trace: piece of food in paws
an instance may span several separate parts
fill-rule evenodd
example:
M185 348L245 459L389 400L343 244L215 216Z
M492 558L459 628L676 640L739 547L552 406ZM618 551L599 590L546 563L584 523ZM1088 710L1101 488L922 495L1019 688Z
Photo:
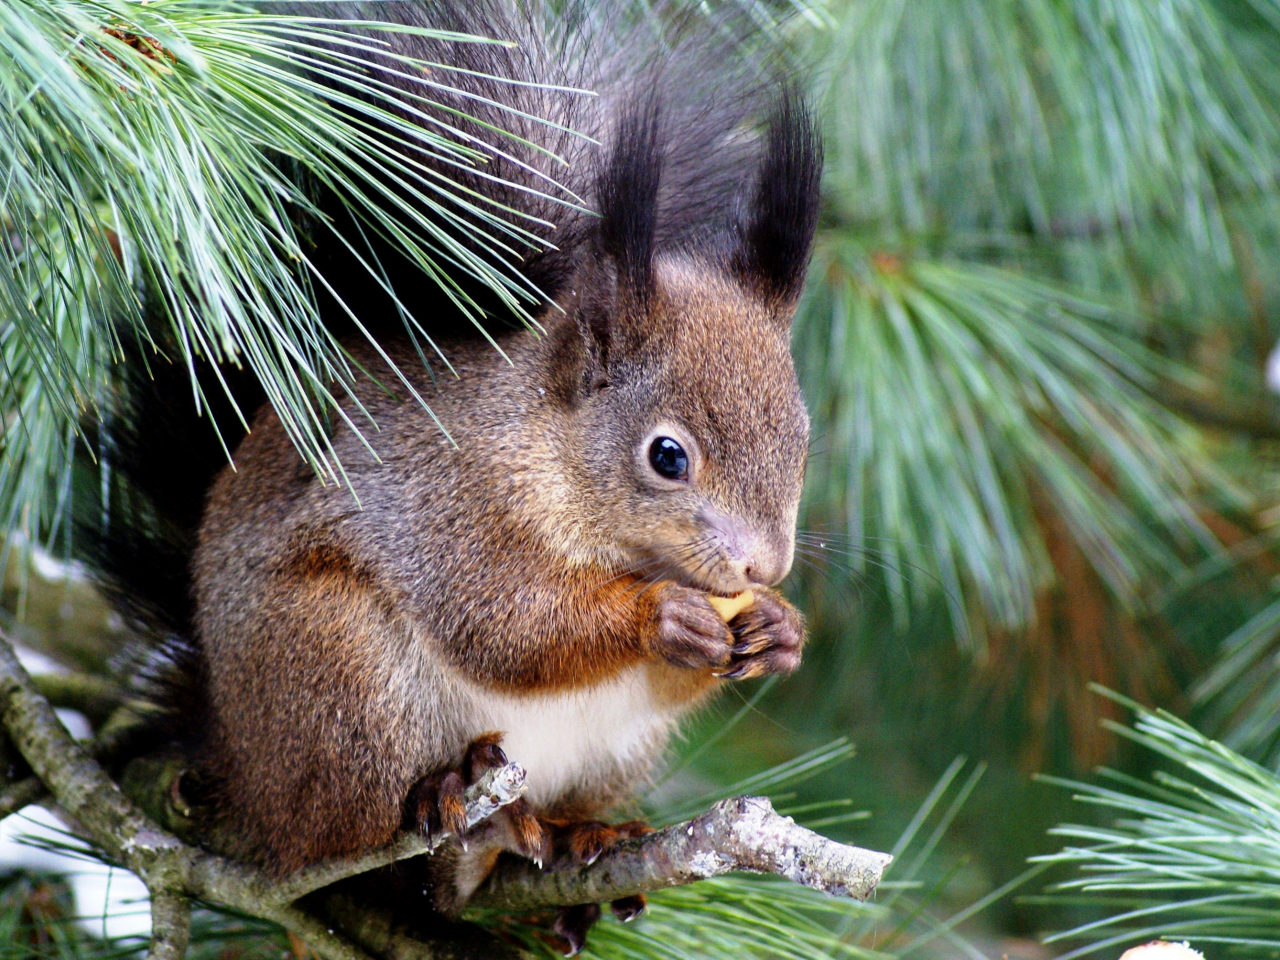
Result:
M722 597L708 594L708 601L727 624L734 619L737 615L755 602L755 598L752 590L747 590L733 597Z

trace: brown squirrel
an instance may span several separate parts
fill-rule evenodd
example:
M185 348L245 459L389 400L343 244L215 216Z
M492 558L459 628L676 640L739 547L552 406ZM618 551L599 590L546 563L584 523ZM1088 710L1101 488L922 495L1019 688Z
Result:
M379 341L403 377L364 378L344 404L351 417L360 404L378 425L364 434L375 455L345 426L331 436L351 488L322 484L301 460L269 403L211 482L210 443L195 462L142 434L124 466L135 524L115 524L99 559L121 597L166 624L170 652L198 688L172 711L219 813L245 841L240 853L280 872L385 845L403 828L461 832L462 792L470 781L508 756L528 769L526 799L507 808L482 842L440 857L433 897L439 910L458 910L505 849L536 858L560 842L586 860L639 825L608 828L600 820L640 786L681 718L725 682L796 670L805 633L799 613L772 588L790 570L809 428L788 345L815 224L821 148L801 100L760 73L715 66L735 59L703 33L668 48L593 34L587 75L537 28L521 4L378 4L370 17L519 40L518 48L445 44L411 35L391 35L407 54L471 69L452 78L459 104L513 96L488 89L481 73L551 85L514 88L527 114L555 118L599 143L518 118L520 136L567 156L567 185L599 216L539 198L520 208L554 224L556 245L527 253L519 268L548 297L537 329L498 333L500 352L474 335L441 343L450 364L425 364L410 337L387 332ZM591 904L565 912L557 927L575 951L599 910ZM492 174L532 186L532 160L494 151ZM706 598L750 590L756 602L726 624ZM347 347L365 369L386 371L386 358L357 337ZM404 270L394 280L402 297L423 285ZM644 908L635 897L614 907L627 918ZM450 432L444 436L412 395L415 391ZM388 307L369 292L361 318ZM490 122L511 127L513 115L495 110ZM592 99L565 90L572 85L601 91Z

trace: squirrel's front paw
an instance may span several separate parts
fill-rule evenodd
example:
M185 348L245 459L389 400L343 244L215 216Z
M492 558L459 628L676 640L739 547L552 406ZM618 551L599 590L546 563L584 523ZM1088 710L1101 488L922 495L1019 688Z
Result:
M674 665L689 668L730 668L733 636L724 622L702 592L673 583L661 584L651 627L651 643L658 654Z
M797 610L780 596L769 591L756 590L754 603L735 617L729 624L733 637L730 667L719 675L724 678L736 680L774 674L789 674L799 667L805 634L803 619Z

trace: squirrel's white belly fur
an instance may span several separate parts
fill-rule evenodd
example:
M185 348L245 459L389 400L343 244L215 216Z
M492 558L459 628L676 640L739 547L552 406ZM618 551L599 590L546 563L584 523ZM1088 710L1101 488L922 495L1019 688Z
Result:
M502 694L476 688L473 703L480 733L491 729L505 734L501 745L509 758L527 769L528 801L537 809L549 805L573 789L581 789L614 778L619 771L647 765L662 748L677 722L678 712L655 696L647 670L636 666L607 681L589 687L552 694Z

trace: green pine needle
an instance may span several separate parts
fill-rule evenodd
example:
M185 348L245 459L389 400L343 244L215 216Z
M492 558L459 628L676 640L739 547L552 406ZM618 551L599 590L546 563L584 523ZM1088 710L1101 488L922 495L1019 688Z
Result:
M797 347L818 420L826 431L812 465L808 515L835 523L852 537L854 568L879 567L905 617L912 596L947 595L957 630L964 636L973 599L1000 625L1017 626L1031 618L1035 594L1052 578L1041 524L1044 514L1057 514L1115 594L1136 604L1140 587L1151 577L1168 578L1182 569L1178 549L1211 544L1190 505L1198 468L1185 441L1186 429L1149 395L1161 364L1120 316L1018 273L981 265L865 255L862 246L833 232L822 235L813 266L818 278L798 326ZM807 535L798 549L811 558L839 557L848 544L834 533Z
M1036 860L1070 867L1076 876L1055 886L1052 902L1062 906L1085 905L1106 910L1105 917L1054 935L1048 942L1084 939L1088 943L1059 957L1064 960L1154 938L1234 945L1246 956L1271 956L1280 945L1280 778L1164 711L1152 712L1113 694L1106 694L1137 712L1133 728L1111 725L1114 730L1166 760L1166 768L1146 782L1114 771L1103 771L1102 783L1085 783L1045 778L1075 792L1079 800L1118 817L1110 826L1063 825L1052 832L1069 842L1060 852Z
M538 241L534 223L506 217L390 147L374 126L423 152L467 167L484 162L485 155L389 109L398 102L385 83L391 70L420 83L425 97L448 81L448 67L401 58L381 72L352 69L353 61L382 51L378 31L411 28L262 12L256 4L208 0L35 0L0 6L0 208L0 249L6 253L0 284L0 409L6 410L0 497L6 531L52 538L69 483L71 449L80 421L112 397L118 323L145 346L166 322L180 355L154 361L192 366L196 357L248 367L264 386L290 437L321 478L337 483L344 476L328 442L325 418L358 375L316 313L312 285L321 282L295 224L315 209L302 181L308 177L337 191L366 231L389 237L463 312L478 313L458 284L473 278L521 316L538 296L514 271L492 266L451 239L445 227L463 211L482 226L472 234L502 264ZM412 32L457 44L493 41L415 28ZM193 382L192 404L206 404ZM422 326L408 313L407 321L424 337ZM381 275L370 261L371 284Z

